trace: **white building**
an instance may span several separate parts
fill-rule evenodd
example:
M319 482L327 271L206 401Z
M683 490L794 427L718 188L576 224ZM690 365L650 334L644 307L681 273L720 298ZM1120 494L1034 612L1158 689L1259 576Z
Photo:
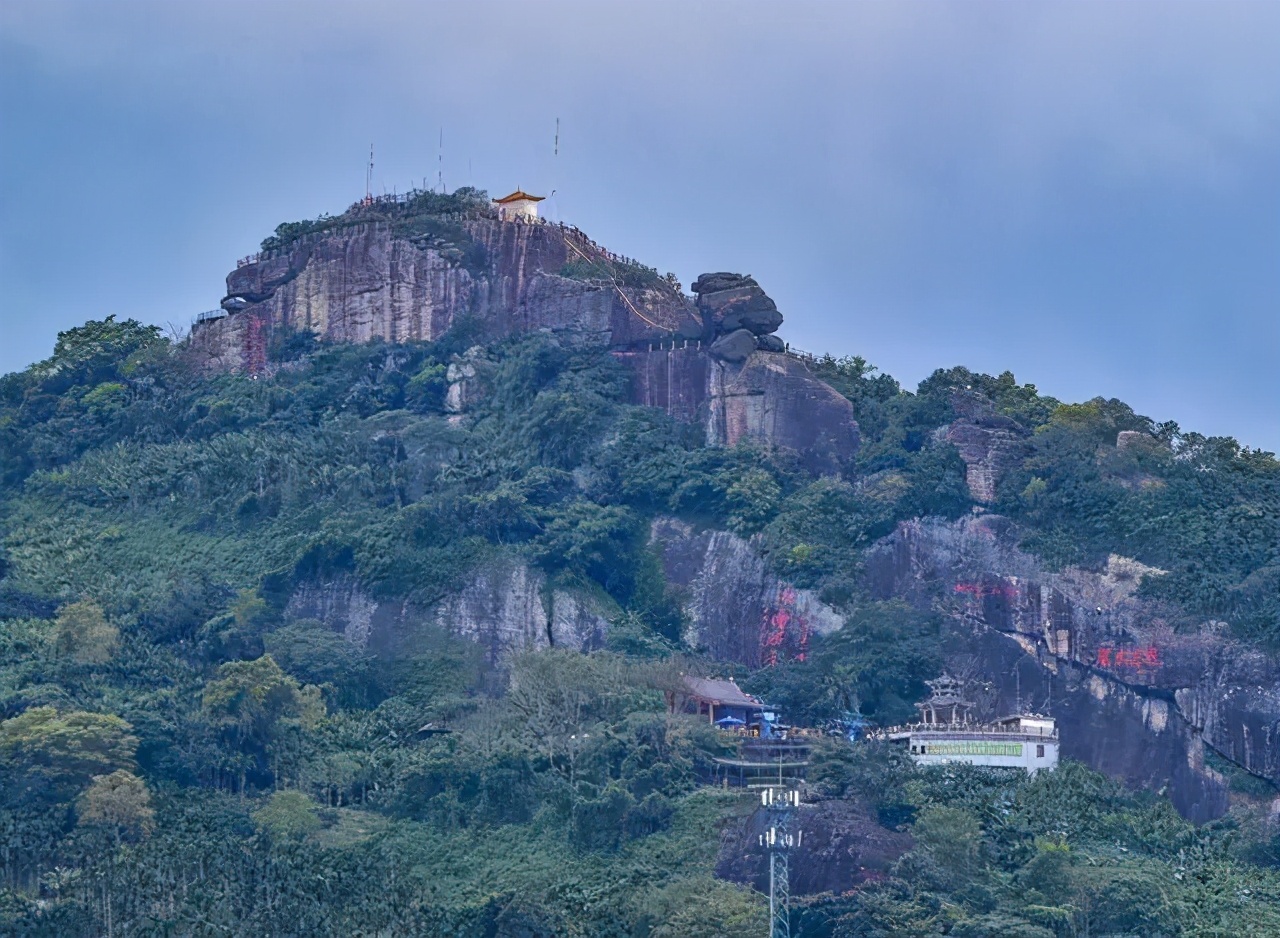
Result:
M923 765L963 762L980 766L1020 768L1033 774L1039 770L1056 768L1059 757L1059 738L1053 718L1029 714L1020 714L987 723L973 723L968 716L972 705L960 695L960 683L944 674L939 680L928 682L932 692L929 699L917 705L921 712L920 722L887 730L883 737L907 746L914 761Z
M518 189L512 193L502 198L493 199L494 203L498 206L499 218L503 220L514 220L518 218L525 218L536 219L538 215L537 203L544 200L544 197L533 196Z

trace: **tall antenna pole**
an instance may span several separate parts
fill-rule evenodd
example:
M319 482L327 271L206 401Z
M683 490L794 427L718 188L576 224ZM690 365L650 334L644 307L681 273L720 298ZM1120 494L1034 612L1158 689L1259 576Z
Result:
M558 142L559 134L560 120L557 116L555 123L555 131L554 156L558 156Z
M441 126L439 136L438 163L438 183L439 191L442 195L444 191L442 172L443 133L443 129Z
M372 201L371 185L374 166L374 148L371 142L369 160L366 175L366 189L365 202L368 203Z

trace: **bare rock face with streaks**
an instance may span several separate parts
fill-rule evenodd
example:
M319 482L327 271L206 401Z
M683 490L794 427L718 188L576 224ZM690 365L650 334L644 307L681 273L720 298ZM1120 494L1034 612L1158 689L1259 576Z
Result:
M315 619L357 646L394 656L412 643L415 633L424 623L480 645L489 664L502 668L520 651L555 647L587 652L603 647L608 629L607 613L596 600L566 590L551 588L541 573L512 558L497 558L476 569L462 589L429 608L404 600L378 602L366 594L353 577L345 575L298 586L288 600L285 611L288 618Z
M1220 816L1227 808L1226 781L1205 762L1206 749L1213 749L1251 773L1280 785L1280 661L1234 642L1220 624L1206 623L1197 631L1173 628L1164 617L1165 609L1137 593L1142 579L1162 572L1115 555L1102 570L1067 569L1051 573L1016 547L1016 532L1005 518L985 516L948 523L935 520L909 520L869 552L866 567L869 587L878 598L896 597L944 611L950 623L950 651L975 665L978 675L996 686L1002 711L1025 707L1047 711L1059 720L1064 754L1139 787L1167 789L1176 808L1194 821Z
M567 591L552 589L541 574L516 561L502 560L485 565L462 590L439 604L433 612L436 623L447 632L476 641L484 650L490 664L500 666L508 662L513 655L525 649L566 648L584 652L603 647L608 625L604 613L595 604Z
M728 273L705 274L695 282L696 306L673 282L651 275L619 279L619 272L645 270L615 257L575 229L542 222L512 222L475 212L455 222L454 238L468 245L466 250L430 237L406 235L385 219L363 220L357 205L341 226L311 233L242 263L227 279L226 316L197 324L190 345L212 368L260 373L271 371L268 350L280 331L305 330L328 342L436 340L465 317L480 322L490 338L545 330L571 343L610 347L633 374L632 401L662 408L680 419L703 423L711 445L734 445L743 441L795 451L813 472L838 474L856 452L860 441L850 402L813 376L773 333L783 320L774 303L750 276ZM449 412L461 415L482 383L475 364L464 360L449 369Z
M940 439L955 446L966 465L966 482L974 500L988 505L995 500L997 483L1006 469L1015 464L1024 454L1029 433L1017 422L996 412L993 405L984 397L970 392L959 391L952 395L952 405L958 416L956 420L939 431Z
M828 634L841 627L843 619L835 610L821 602L812 591L796 588L769 573L763 557L747 541L727 531L699 530L684 522L666 517L655 520L651 528L651 539L661 558L666 579L682 595L688 626L684 640L689 646L703 649L717 660L732 661L755 667L806 655L811 637Z
M600 248L575 229L544 223L518 223L477 215L458 222L470 246L467 252L400 235L386 220L368 221L306 235L280 249L265 253L229 274L223 306L231 315L198 326L191 343L217 367L255 372L267 368L261 347L277 329L309 330L326 341L363 343L377 337L390 342L437 339L462 317L477 317L493 337L545 329L564 334L576 341L621 346L657 340L698 319L691 303L674 286L656 277L640 287L620 285L608 278L575 279L561 275L570 260L606 256Z
M860 437L851 402L813 375L803 357L789 353L784 343L771 333L782 323L782 315L751 276L722 272L703 274L693 283L704 325L703 338L691 348L688 341L673 341L643 350L629 350L616 353L633 373L633 401L662 408L681 419L703 423L708 444L727 446L748 442L770 449L786 449L798 455L802 464L816 474L839 474L859 450Z

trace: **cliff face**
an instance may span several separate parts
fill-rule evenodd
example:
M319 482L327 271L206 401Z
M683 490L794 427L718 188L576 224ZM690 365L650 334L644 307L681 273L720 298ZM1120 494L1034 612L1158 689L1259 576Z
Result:
M881 827L866 807L855 801L830 799L804 804L797 813L796 826L804 832L801 842L792 852L789 886L792 895L814 895L825 892L840 893L866 882L884 878L898 859L914 845L910 834ZM723 879L748 885L764 893L769 891L769 855L759 847L759 837L775 822L763 809L757 811L722 830L715 875Z
M842 617L833 609L820 602L811 591L798 589L768 573L764 559L745 540L725 531L700 531L674 518L659 518L652 524L651 539L661 557L667 581L683 595L688 626L684 641L692 647L705 649L716 660L737 662L754 668L793 658L804 659L811 636L828 634L842 626Z
M513 558L499 558L480 567L462 589L428 609L404 601L379 603L361 590L354 578L346 577L301 585L293 592L286 609L288 617L317 619L359 647L371 647L394 655L413 634L416 627L425 623L480 645L489 664L501 667L522 650L558 647L587 652L604 646L608 625L604 610L592 599L564 590L550 588L543 575Z
M606 280L577 280L559 275L571 259L608 257L605 252L576 230L546 223L519 223L478 216L459 221L470 243L469 266L454 248L431 246L398 235L387 222L369 222L304 236L285 248L265 254L229 273L223 306L231 315L197 326L191 343L220 368L255 371L266 368L264 345L276 328L307 329L328 341L363 342L378 337L390 342L437 339L462 316L478 317L493 337L542 329L572 334L575 340L622 346L658 339L699 320L689 301L667 282L655 279L645 287L629 287Z
M816 474L836 474L856 455L861 439L850 401L812 375L802 358L783 352L753 350L741 361L726 361L704 351L695 343L676 341L667 348L614 353L633 373L633 403L661 408L679 419L702 422L710 445L731 445L748 442L795 451L803 465Z
M1160 607L1135 595L1142 578L1160 572L1115 556L1101 572L1071 569L1051 574L1016 547L1007 521L991 516L946 523L923 520L906 522L868 554L868 584L878 597L897 596L942 610L952 622L950 651L972 662L979 677L996 685L1002 711L1021 705L1047 711L1060 720L1063 753L1142 788L1167 789L1174 804L1184 815L1199 821L1221 815L1227 808L1225 779L1204 764L1206 745L1253 773L1280 784L1280 662L1239 646L1212 623L1195 632L1176 631L1164 620Z
M697 306L668 281L642 276L643 287L627 286L618 279L641 269L632 263L623 264L575 229L547 223L511 222L475 214L457 222L470 246L466 256L456 247L398 234L388 221L368 222L308 235L240 266L227 277L226 317L197 324L190 343L215 368L260 373L271 368L266 352L277 329L308 330L327 341L360 343L377 337L389 342L437 339L463 317L476 317L493 337L543 330L559 334L572 342L611 347L633 373L633 402L662 408L682 420L703 422L711 445L734 445L742 440L794 450L815 473L835 473L855 455L860 439L850 403L811 374L801 359L784 353L784 344L772 334L783 320L775 305L751 277L729 273L705 274L695 283ZM574 279L560 275L576 265L595 279ZM454 413L466 410L461 398L449 402Z
M966 466L966 482L974 500L988 505L995 500L997 484L1004 471L1016 463L1025 454L1028 431L1015 421L996 412L993 405L980 395L958 391L952 398L952 405L957 414L957 419L939 431L938 436L942 442L954 444Z

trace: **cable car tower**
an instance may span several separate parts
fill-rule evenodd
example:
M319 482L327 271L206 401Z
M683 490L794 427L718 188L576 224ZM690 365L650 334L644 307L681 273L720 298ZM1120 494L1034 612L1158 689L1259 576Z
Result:
M772 786L761 790L762 805L769 823L768 831L759 835L759 845L768 851L770 880L770 925L769 938L791 938L789 907L789 856L791 849L800 847L803 833L798 828L792 831L792 815L800 804L799 791Z

